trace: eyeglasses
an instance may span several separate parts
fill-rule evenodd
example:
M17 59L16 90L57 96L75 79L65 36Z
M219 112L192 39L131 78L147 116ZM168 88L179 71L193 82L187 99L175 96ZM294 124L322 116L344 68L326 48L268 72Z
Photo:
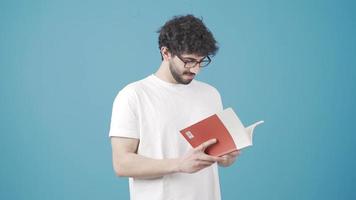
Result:
M194 60L190 58L189 59L190 60L186 60L178 55L176 56L184 63L184 67L187 68L194 68L198 63L200 68L205 67L210 64L211 60L209 56L207 56L201 60L200 61ZM187 59L189 58L185 58Z

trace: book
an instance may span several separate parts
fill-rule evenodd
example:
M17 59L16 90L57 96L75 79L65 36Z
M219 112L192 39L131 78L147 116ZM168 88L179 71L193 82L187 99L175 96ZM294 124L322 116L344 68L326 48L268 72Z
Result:
M228 108L224 110L199 121L179 131L182 135L190 144L194 148L198 146L204 142L214 138L216 138L217 142L206 149L205 153L215 156L222 156L229 153L252 145L252 140L254 128L265 121L259 121L245 128L236 114L232 108Z

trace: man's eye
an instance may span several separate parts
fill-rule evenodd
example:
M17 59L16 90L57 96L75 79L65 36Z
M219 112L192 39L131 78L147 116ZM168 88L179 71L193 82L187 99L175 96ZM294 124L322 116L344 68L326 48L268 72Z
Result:
M186 63L191 64L196 63L196 61L185 61Z

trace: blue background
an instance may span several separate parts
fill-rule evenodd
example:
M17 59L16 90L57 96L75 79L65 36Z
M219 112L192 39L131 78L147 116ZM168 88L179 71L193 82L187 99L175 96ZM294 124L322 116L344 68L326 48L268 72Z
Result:
M108 134L112 103L118 91L128 83L143 78L156 71L160 63L160 56L157 45L157 29L174 15L191 13L202 18L218 40L220 48L211 65L202 71L197 79L210 83L220 90L225 107L233 107L246 125L262 118L266 123L256 129L253 147L245 150L236 164L229 168L220 168L223 200L234 199L356 199L356 136L354 123L355 119L356 85L355 75L356 55L356 4L350 0L310 0L288 1L284 0L204 1L136 1L95 1L65 0L41 1L1 0L0 5L0 101L1 122L0 157L0 199L69 199L129 199L127 179L115 177L111 162L111 148L108 138Z

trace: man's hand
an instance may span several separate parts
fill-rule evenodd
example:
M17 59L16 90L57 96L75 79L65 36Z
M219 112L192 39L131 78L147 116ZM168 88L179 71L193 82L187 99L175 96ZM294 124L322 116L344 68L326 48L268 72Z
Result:
M216 143L216 139L212 139L203 143L194 149L190 151L184 156L180 159L178 161L178 172L191 173L193 173L203 169L215 163L216 162L224 162L225 159L221 157L211 156L207 154L204 152L207 147Z
M238 151L234 151L223 156L220 158L223 158L223 161L218 161L219 166L227 167L233 164L238 156L242 153L241 152L240 150L236 150Z

